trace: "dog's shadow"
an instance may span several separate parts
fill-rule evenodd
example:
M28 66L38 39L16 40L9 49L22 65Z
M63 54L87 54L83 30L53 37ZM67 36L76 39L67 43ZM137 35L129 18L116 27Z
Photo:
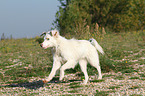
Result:
M64 82L56 80L53 80L47 83L43 83L43 81L41 80L38 81L28 82L13 84L10 84L3 86L0 87L24 87L28 89L38 89L45 86L45 85L53 83L64 83Z
M11 84L3 86L4 87L24 87L28 89L39 89L40 87L44 87L45 84L44 84L42 80L38 80L40 81L27 82L14 84Z
M0 86L1 87L24 87L28 89L34 89L35 90L45 86L49 86L49 84L56 83L65 83L77 81L82 81L80 80L71 80L65 81L61 81L54 79L56 80L51 80L51 81L47 83L43 83L43 81L42 80L30 82L19 83L15 84L9 84L4 86Z

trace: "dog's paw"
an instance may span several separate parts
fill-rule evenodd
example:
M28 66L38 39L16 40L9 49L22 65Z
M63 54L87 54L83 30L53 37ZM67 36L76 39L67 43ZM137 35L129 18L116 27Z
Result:
M81 85L86 85L88 81L87 81L83 79L83 83L82 81Z
M60 81L62 81L64 77L60 77L59 80Z
M48 81L44 79L45 80L42 80L44 84L50 82Z

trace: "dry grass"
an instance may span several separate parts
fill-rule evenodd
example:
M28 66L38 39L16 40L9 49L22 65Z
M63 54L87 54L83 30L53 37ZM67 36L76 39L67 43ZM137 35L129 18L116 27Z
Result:
M42 49L37 41L41 41L37 38L27 39L20 39L4 40L0 41L0 91L0 95L58 95L68 95L72 94L77 95L91 95L98 94L102 95L109 94L115 94L115 95L119 94L124 95L128 94L133 95L138 95L137 90L141 96L144 90L145 82L144 83L145 78L143 74L145 74L144 71L145 65L144 67L145 47L145 32L139 31L141 32L130 32L126 33L114 34L107 33L103 35L99 35L94 33L89 35L85 34L78 38L85 39L91 37L95 38L100 44L104 48L106 55L104 56L100 55L100 59L103 75L104 73L103 80L100 81L96 80L97 70L94 68L88 65L88 71L90 79L90 83L86 85L80 85L82 78L84 78L83 74L80 71L79 73L80 69L77 65L75 69L67 70L66 73L65 81L61 82L58 81L58 75L49 83L45 85L42 83L41 79L49 75L52 65L53 60L52 59L51 51L48 49L46 50ZM128 93L132 91L135 93Z

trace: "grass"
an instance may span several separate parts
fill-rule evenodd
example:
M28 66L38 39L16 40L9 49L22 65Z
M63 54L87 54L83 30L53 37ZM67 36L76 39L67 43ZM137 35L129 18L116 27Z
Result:
M102 79L100 80L93 80L90 82L97 82L95 83L99 82L102 82L106 80Z
M129 96L142 96L144 95L136 94L134 94L132 95Z
M109 92L107 91L100 91L100 93L97 89L96 91L96 96L107 96Z
M109 75L103 75L102 79L103 78L108 77L112 77L116 76L111 74Z
M8 75L10 80L14 79L13 80L26 78L34 76L35 77L37 76L44 77L44 73L45 74L49 75L48 74L51 69L51 64L49 68L47 64L47 63L51 63L52 65L51 59L50 61L48 57L50 53L49 49L48 51L44 50L41 50L38 43L34 40L36 39L18 39L14 40L7 40L1 41L2 45L0 46L2 50L1 51L2 56L0 57L2 61L0 63L0 67L4 70L5 74L4 74L6 78ZM8 67L12 65L17 65L13 67ZM27 66L31 65L31 68L30 68ZM29 68L27 69L24 67L28 67ZM3 80L6 81L10 81L8 80ZM2 48L5 47L6 49ZM48 52L48 54L45 53ZM15 60L18 59L18 61ZM14 62L15 61L17 62ZM15 77L17 78L14 78Z
M118 86L110 86L109 89L117 89L121 87Z
M37 80L44 78L49 75L50 72L52 67L52 61L53 63L51 51L52 50L48 49L45 50L41 48L39 43L43 42L42 38L37 37L35 38L25 39L27 38L20 39L4 40L0 41L0 83L2 84L21 83L28 82L33 78L38 78ZM100 63L102 71L103 72L107 72L111 71L118 72L122 72L122 74L136 72L138 72L138 70L134 70L134 68L133 68L128 65L134 64L137 62L131 62L131 60L138 60L137 63L139 63L143 65L144 64L144 60L140 59L141 57L145 57L145 52L144 50L140 52L141 49L145 49L145 45L144 41L145 41L144 35L145 36L144 32L140 31L138 32L130 32L126 33L112 34L108 33L102 36L98 36L93 34L93 36L99 43L103 48L106 54L103 56L99 53L100 59ZM89 76L97 74L97 70L93 67L88 64L88 72ZM73 82L75 83L71 83L68 85L70 89L75 89L85 87ZM67 69L66 74L73 73L80 71L81 71L79 66L76 66L75 69L68 70ZM121 79L125 78L121 76L116 77L112 75L112 78ZM94 80L90 82L102 82L105 80ZM84 78L84 75L81 73L76 76L83 78ZM108 94L108 92L99 92L97 91L98 94ZM70 90L70 93L74 92L78 93L78 90ZM139 79L134 77L133 77L129 79ZM37 94L36 95L39 93L31 93L31 95ZM144 77L144 74L140 74L140 76ZM110 77L111 75L107 76L107 75L103 77Z
M129 79L141 79L138 77L132 77Z
M122 80L125 78L122 76L118 76L116 77L115 78L115 79Z
M128 89L137 89L142 87L139 86L133 86Z
M145 77L145 74L138 74L142 77Z

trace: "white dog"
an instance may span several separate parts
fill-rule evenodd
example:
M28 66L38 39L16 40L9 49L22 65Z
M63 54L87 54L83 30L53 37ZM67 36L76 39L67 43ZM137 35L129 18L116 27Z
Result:
M43 47L45 49L49 47L53 47L54 52L53 53L53 58L54 62L53 63L53 67L49 76L49 77L42 81L45 83L50 81L55 75L56 71L60 68L60 76L59 80L62 80L64 77L64 71L67 69L74 68L79 61L79 63L81 69L85 76L85 79L83 83L86 84L88 80L87 67L87 62L89 62L89 64L95 67L98 71L99 76L98 79L102 79L101 70L99 63L99 57L97 51L97 50L103 54L104 54L104 52L102 48L97 42L94 38L90 39L90 41L85 40L81 40L71 39L69 40L59 35L59 31L55 30L54 30L41 34L44 35L45 33L44 41L41 45L41 47ZM65 62L65 63L63 66L62 63Z

